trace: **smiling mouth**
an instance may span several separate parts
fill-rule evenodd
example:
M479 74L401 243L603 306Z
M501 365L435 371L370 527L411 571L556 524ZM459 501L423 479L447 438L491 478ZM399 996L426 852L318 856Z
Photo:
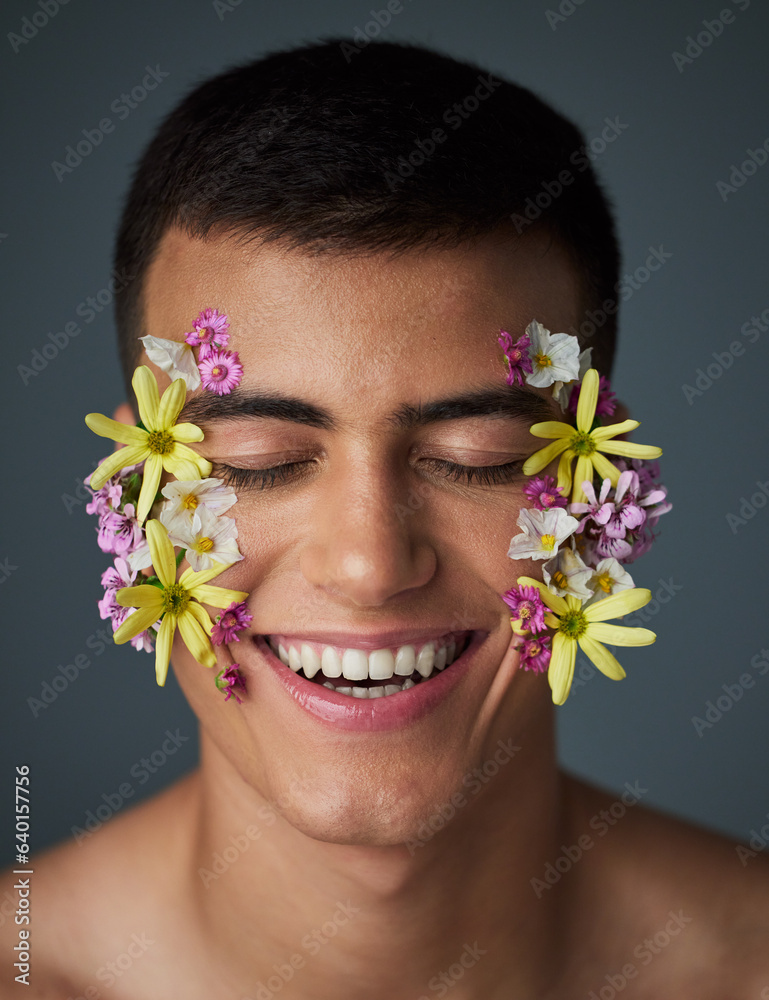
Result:
M279 635L263 636L272 651L284 664L301 677L341 694L356 698L377 698L395 695L434 678L456 661L466 649L473 635L471 631L449 633L429 641L386 648L368 652L358 649L338 647Z

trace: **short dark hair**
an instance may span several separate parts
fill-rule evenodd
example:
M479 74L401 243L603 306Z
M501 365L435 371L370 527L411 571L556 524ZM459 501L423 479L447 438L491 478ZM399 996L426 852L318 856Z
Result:
M200 84L164 119L138 163L124 207L116 243L115 267L133 277L115 299L121 361L127 381L137 363L144 326L143 289L147 270L167 229L178 225L196 239L227 231L315 252L399 252L424 245L453 246L510 225L521 234L529 225L544 226L567 248L580 276L585 309L615 300L619 255L611 211L586 155L580 130L528 90L472 65L415 45L336 38L268 55L226 71ZM593 344L593 365L608 375L614 352L617 319L613 311L602 324ZM570 174L558 194L558 175Z

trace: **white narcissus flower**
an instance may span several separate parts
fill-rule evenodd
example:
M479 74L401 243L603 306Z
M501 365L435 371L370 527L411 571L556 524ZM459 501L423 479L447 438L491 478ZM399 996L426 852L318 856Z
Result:
M200 509L205 508L218 515L223 514L233 506L237 499L235 491L221 480L213 477L189 481L174 481L163 487L161 493L166 498L161 519L163 524L171 530L176 524L191 525L195 512Z
M576 531L579 524L578 520L570 516L561 507L542 511L535 509L522 509L517 522L522 532L511 540L508 556L514 559L549 559L554 556L562 542Z
M565 333L552 334L537 321L533 320L526 328L530 341L529 353L534 371L526 376L526 382L531 386L540 388L549 386L557 382L567 383L579 379L579 345L576 337Z
M218 515L203 507L195 511L191 524L180 518L174 519L168 511L161 512L160 521L168 529L168 536L173 543L186 549L186 558L191 568L196 572L208 570L218 564L226 566L243 559L239 551L236 540L238 534L235 519Z
M593 575L593 569L585 564L577 553L567 546L560 550L555 556L543 564L543 575L545 583L551 591L562 597L570 594L583 600L591 598L594 592L589 585L589 581Z
M191 346L185 343L153 337L148 335L140 338L148 358L172 379L183 378L186 383L188 392L200 387L201 382L200 373Z
M592 594L591 600L587 603L591 604L615 593L634 588L635 584L631 576L615 558L608 557L601 560L596 566L589 584Z

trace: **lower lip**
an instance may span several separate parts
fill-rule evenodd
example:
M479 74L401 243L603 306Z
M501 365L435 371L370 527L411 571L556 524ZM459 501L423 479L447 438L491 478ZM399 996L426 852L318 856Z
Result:
M405 691L374 699L361 699L336 693L295 673L276 656L262 635L254 636L255 645L283 687L302 708L317 718L339 729L355 731L380 731L400 728L418 720L437 707L463 679L472 667L477 652L488 633L475 631L465 650L453 663L436 676L427 681L422 681Z

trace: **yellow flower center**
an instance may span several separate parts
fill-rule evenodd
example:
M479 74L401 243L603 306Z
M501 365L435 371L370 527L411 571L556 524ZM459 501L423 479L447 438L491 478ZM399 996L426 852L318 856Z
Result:
M588 432L576 431L572 437L569 446L571 451L575 454L581 456L591 456L596 450L596 443Z
M211 375L215 377L221 376L222 370L220 366L214 366L211 370Z
M552 362L551 358L547 355L543 354L537 354L533 357L538 366L543 367L548 367L552 366Z
M559 589L564 589L564 590L568 588L568 579L564 573L560 571L556 571L552 576L552 580Z
M184 496L183 503L184 508L194 510L197 508L199 502L197 496L193 493Z
M569 610L560 617L558 629L563 634L572 639L577 639L584 634L589 623L581 610Z
M607 593L611 593L614 583L613 579L609 573L605 572L597 576L596 581L601 590Z
M191 598L185 588L178 583L173 583L163 589L163 610L175 615L179 615L185 611Z
M543 548L550 550L554 548L556 540L554 535L550 534L546 534L541 536L541 544Z
M197 551L202 552L207 552L211 550L214 546L214 541L209 537L205 536L198 539L196 546Z
M173 437L169 431L153 431L148 434L148 447L153 454L162 455L167 455L172 451L175 443Z

